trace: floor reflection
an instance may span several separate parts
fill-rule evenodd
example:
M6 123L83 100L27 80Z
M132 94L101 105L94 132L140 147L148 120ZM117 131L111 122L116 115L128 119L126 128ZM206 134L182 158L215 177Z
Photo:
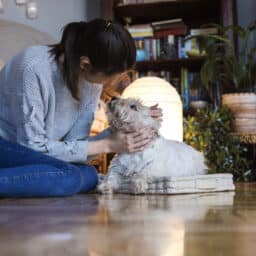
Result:
M238 184L235 192L166 196L140 196L118 195L111 196L89 195L81 195L68 198L52 199L0 200L0 248L2 255L37 256L44 255L123 256L202 256L224 255L241 256L254 255L256 248L255 238L256 232L256 184Z
M227 192L225 193L202 194L171 196L139 196L133 197L120 195L112 197L102 196L99 199L99 207L103 210L91 219L93 230L97 224L105 227L104 231L99 234L96 232L91 232L98 235L98 240L102 241L100 247L97 246L97 238L91 235L87 236L90 247L90 252L99 255L121 255L125 251L127 255L152 255L167 256L165 255L180 256L185 255L186 231L187 224L191 221L199 221L205 218L211 209L211 207L219 207L232 208L234 199L234 192Z

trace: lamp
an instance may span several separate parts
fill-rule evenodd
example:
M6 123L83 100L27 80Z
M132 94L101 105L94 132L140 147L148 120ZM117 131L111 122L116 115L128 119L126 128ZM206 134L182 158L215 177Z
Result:
M136 80L127 87L124 91L122 95L123 98L128 98L132 97L141 99L144 105L149 106L153 105L157 103L159 104L163 111L163 119L160 130L160 134L167 139L170 139L179 141L183 141L183 120L182 103L179 95L175 88L170 83L163 79L156 77L144 77Z
M37 18L38 12L37 6L36 2L32 1L31 1L27 3L27 17L31 19L33 19Z

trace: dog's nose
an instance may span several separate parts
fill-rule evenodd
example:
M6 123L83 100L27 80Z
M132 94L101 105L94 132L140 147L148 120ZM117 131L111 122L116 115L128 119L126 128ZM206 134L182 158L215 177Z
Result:
M115 103L115 101L119 98L115 96L113 96L108 103L108 108L111 110L113 110Z
M112 102L118 99L116 96L114 96L111 98L111 102Z

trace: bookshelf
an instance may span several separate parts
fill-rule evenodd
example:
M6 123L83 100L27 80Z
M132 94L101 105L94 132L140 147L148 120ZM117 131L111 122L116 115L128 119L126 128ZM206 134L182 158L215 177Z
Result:
M111 0L101 0L101 16L106 19L110 19L123 25L127 25L131 26L144 24L148 24L159 21L174 19L181 19L187 27L188 32L192 29L198 29L201 25L211 23L217 23L225 25L231 25L236 24L236 4L235 0L175 0L151 1L135 0L131 1ZM180 79L180 89L175 85L177 89L181 94L181 97L190 97L182 95L182 73L186 68L186 74L199 72L201 67L204 62L204 57L180 57L183 56L179 54L168 58L162 58L157 55L154 58L150 57L149 60L137 61L135 67L137 72L147 76L147 70L151 74L157 74L163 71L171 72L170 73L169 77L174 76L175 80ZM230 34L230 39L235 40L234 36Z
M189 69L194 71L198 70L201 66L205 58L201 57L192 57L190 58L178 58L167 60L154 60L144 61L140 61L136 63L136 70L140 72L141 71L153 70L154 71L166 70L173 69L178 70L182 67L184 67L189 68Z
M220 6L217 4L218 0L212 1L193 1L181 1L159 2L148 3L126 4L127 5L117 4L115 5L113 11L115 20L121 21L123 24L127 19L132 19L132 23L146 23L148 22L173 18L177 18L182 17L185 23L195 26L208 22L221 22L220 11Z
M136 24L149 23L153 21L157 21L167 19L182 18L185 24L187 24L189 28L195 28L207 23L219 23L225 25L231 25L236 23L236 5L235 0L216 0L212 1L200 0L181 0L159 1L148 3L121 4L122 1L114 0L101 0L101 18L110 19L125 25L128 21L130 25ZM164 67L168 68L178 63L179 67L184 62L175 60L169 62L167 61L160 62ZM188 62L190 67L193 68L193 61L197 67L199 62L198 58L192 59L188 61L184 61L185 66ZM138 68L152 67L152 60L148 63L145 62L138 64ZM158 65L160 61L156 61L156 65Z

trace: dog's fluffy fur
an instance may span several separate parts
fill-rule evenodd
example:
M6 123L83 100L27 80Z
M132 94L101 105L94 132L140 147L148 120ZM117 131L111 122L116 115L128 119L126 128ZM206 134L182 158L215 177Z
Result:
M207 168L205 164L205 160L201 153L197 151L192 147L180 142L165 139L161 136L156 134L156 136L150 144L141 152L117 154L112 161L106 177L102 183L98 185L98 190L103 193L112 193L118 191L122 180L126 180L129 179L131 183L131 190L136 194L141 194L146 193L147 189L148 183L152 178L163 177L169 177L188 176L205 174ZM131 98L127 99L116 98L109 102L107 113L110 126L113 131L121 131L126 129L128 125L138 128L149 126L153 127L157 132L160 126L159 121L151 117L150 108L142 105L142 104L139 100Z

